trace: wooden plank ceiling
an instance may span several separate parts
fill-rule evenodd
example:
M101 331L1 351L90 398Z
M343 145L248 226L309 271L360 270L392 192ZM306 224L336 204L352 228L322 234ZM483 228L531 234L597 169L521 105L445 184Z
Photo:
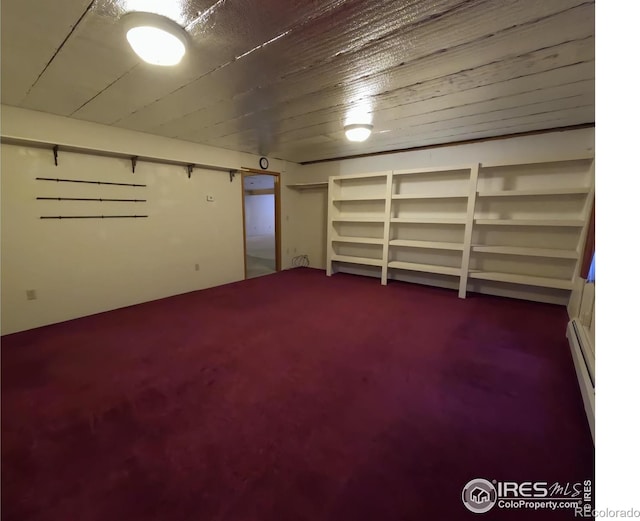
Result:
M36 0L2 0L2 103L185 140L300 162L546 129L594 122L594 3L577 0L270 0L61 0L53 3ZM190 41L188 52L179 67L154 67L139 60L125 41L121 18L129 10L148 10L170 16L188 30ZM368 112L375 131L365 143L347 143L342 128L351 114Z

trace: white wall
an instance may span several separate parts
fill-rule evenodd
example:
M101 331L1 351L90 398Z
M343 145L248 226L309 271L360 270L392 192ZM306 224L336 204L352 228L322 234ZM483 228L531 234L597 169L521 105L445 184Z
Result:
M310 165L292 164L289 171L291 179L298 183L307 183L325 181L331 176L399 169L458 165L476 162L524 161L539 157L548 158L558 158L581 154L587 151L593 152L595 144L595 132L593 128L493 140L470 144L447 146L422 150L319 163ZM327 198L325 189L300 192L296 193L295 204L296 225L291 231L290 243L294 244L298 254L308 254L311 267L326 268L326 214Z
M189 180L184 167L139 162L134 175L129 160L62 152L56 168L51 150L3 144L1 170L1 334L14 332L168 296L236 281L243 278L242 188L240 175L231 183L227 173L195 169ZM165 159L238 168L242 166L256 167L259 157L41 113L2 106L2 136L95 148L135 155L161 157ZM117 187L36 181L36 176L146 184L146 188ZM144 198L146 203L112 203L64 201L37 201L38 196L57 197ZM72 215L115 214L146 214L146 219L103 219L41 220L40 215ZM272 169L281 171L284 185L288 176L285 162L272 160ZM288 221L283 219L283 250L288 249ZM290 198L282 194L283 213L289 211ZM26 290L36 290L37 300L26 300ZM214 195L214 203L206 201L206 195ZM287 256L283 256L283 267L289 265Z
M246 195L245 202L246 232L248 236L269 235L274 235L275 225L275 204L274 195L268 194L262 194L260 195Z

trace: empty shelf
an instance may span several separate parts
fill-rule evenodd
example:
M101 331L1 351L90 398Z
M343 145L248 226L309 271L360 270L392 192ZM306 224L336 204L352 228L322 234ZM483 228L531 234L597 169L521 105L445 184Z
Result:
M459 276L461 271L460 268L446 266L415 263L396 261L392 261L387 264L389 268L401 269L415 271L430 273L450 275Z
M455 224L464 225L466 221L462 218L391 218L390 221L392 223L401 223L424 224Z
M409 240L394 239L388 243L392 246L418 248L432 249L453 250L463 251L463 243L443 242L431 241Z
M586 194L590 191L590 187L580 187L578 188L567 188L545 189L514 190L494 191L482 191L478 192L478 197L508 197L531 196L548 196L561 195Z
M419 168L415 169L395 170L393 172L393 176L408 175L432 174L445 173L449 173L465 171L470 171L474 165L459 165L455 166L437 167Z
M368 201L386 201L385 197L357 197L352 198L334 198L333 201L336 202L347 202Z
M475 222L478 225L494 225L517 226L545 226L568 227L579 227L583 226L584 222L580 220L554 220L532 219L476 219Z
M367 244L382 245L384 241L380 238L353 237L336 237L332 238L333 243L334 242L352 243Z
M348 182L352 180L360 180L372 178L376 178L387 177L390 172L383 171L383 172L350 175L346 176L335 176L331 178L334 182L344 182L342 181Z
M577 259L578 257L577 251L573 250L552 249L523 247L499 246L472 245L472 250L475 252L514 255L530 256L554 258Z
M373 217L369 216L365 217L342 217L337 217L332 220L335 222L365 222L380 223L384 223L384 217Z
M328 182L319 182L317 183L300 183L290 184L286 187L298 190L302 190L322 188L328 188Z
M522 275L496 272L491 272L475 271L469 270L469 278L511 283L568 290L574 288L571 280Z
M422 194L418 195L406 194L396 194L392 195L392 200L409 200L432 199L447 199L460 198L464 199L468 198L468 194Z
M374 259L370 258L349 256L339 255L333 255L331 258L332 261L335 261L349 263L375 266L382 266L383 262L381 259Z

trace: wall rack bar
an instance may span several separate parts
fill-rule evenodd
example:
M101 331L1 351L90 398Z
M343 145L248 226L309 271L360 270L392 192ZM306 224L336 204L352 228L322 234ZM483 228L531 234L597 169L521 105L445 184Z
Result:
M122 186L141 187L146 187L146 184L121 183L98 181L76 180L68 179L52 178L36 177L35 180L52 181L58 182L79 183L89 184L108 185Z
M70 201L85 201L108 202L135 202L133 203L142 202L148 202L144 199L124 199L102 198L84 198L62 197L37 197L36 200L47 200Z
M92 215L90 216L41 216L40 219L95 219L118 218L147 218L149 215Z
M54 156L54 163L58 167L58 157L60 152L67 152L113 158L124 159L131 161L132 171L134 174L137 163L144 162L159 164L173 165L185 167L190 178L194 168L224 172L229 174L231 183L233 180L234 174L238 172L238 168L227 167L214 165L173 160L151 156L143 156L80 146L59 144L22 138L17 138L6 136L0 136L0 142L6 144L53 150Z

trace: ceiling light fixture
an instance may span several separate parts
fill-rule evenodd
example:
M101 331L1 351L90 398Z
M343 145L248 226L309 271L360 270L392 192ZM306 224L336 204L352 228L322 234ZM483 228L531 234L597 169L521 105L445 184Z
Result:
M187 33L180 25L168 18L154 13L144 12L129 12L122 18L127 32L126 36L129 43L138 56L146 62L154 65L167 66L177 65L185 54L187 43Z
M358 142L362 142L366 140L370 135L374 126L370 124L351 124L344 127L346 136L349 141Z

